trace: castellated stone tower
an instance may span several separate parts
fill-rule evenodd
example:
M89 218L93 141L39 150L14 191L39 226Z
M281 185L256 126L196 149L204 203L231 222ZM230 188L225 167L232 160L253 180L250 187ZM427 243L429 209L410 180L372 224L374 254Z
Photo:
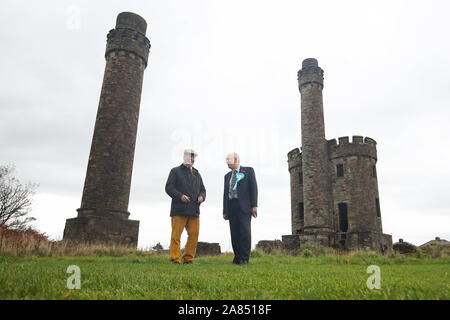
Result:
M288 152L288 169L290 173L291 201L292 235L283 236L283 245L288 248L309 247L339 247L354 250L360 249L386 252L392 248L392 237L382 233L382 226L376 169L377 153L375 140L367 137L353 136L351 143L348 136L337 139L325 140L324 115L322 98L323 80L323 70L319 67L316 59L309 58L303 61L302 68L298 73L299 88L301 95L301 137L302 147Z
M129 220L129 214L128 207L138 121L144 70L147 65L150 46L150 41L145 36L147 25L143 18L133 13L123 12L118 15L115 28L108 33L105 56L106 64L100 98L90 152L81 204L76 218L67 219L63 239L73 243L98 243L108 245L121 245L136 247L138 239L139 221Z

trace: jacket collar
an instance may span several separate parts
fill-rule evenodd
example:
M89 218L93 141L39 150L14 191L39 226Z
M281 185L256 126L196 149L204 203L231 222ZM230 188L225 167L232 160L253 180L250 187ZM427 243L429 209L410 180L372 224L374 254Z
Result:
M183 163L179 166L182 168L185 170L186 170L190 171L189 167L188 167ZM192 167L192 171L193 173L197 173L198 172L196 168Z
M240 164L238 168L235 168L239 171L237 172L242 172L244 171L245 173L244 167L241 165ZM232 169L227 173L231 175L234 169Z

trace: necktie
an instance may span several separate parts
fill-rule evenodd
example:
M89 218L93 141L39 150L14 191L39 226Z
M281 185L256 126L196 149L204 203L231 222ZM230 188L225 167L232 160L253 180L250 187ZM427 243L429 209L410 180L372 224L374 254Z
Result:
M233 189L236 183L236 170L233 170L232 173L231 184L230 189L230 193L231 199L233 198L237 198L237 190L238 189L234 190Z

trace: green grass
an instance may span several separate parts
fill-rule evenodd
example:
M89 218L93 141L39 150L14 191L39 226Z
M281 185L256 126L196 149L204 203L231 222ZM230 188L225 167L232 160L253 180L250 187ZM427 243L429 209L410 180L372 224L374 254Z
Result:
M279 255L266 255L255 253L248 266L231 265L232 256L206 257L195 258L195 265L172 265L168 256L148 255L131 255L119 257L103 256L22 257L0 256L0 299L445 299L449 299L449 282L450 258L433 259L416 257L401 258L397 257L390 258L373 254L358 254L351 256L328 256L308 257ZM67 278L71 275L66 272L68 265L78 265L81 270L81 290L69 290L66 286ZM381 268L381 289L367 289L366 282L369 276L366 272L367 267L374 264Z

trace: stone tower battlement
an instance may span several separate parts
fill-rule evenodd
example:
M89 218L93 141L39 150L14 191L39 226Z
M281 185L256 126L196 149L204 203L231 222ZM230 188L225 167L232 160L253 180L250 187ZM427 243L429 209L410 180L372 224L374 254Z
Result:
M372 138L354 135L351 143L348 136L339 137L337 143L336 139L327 140L328 151L330 160L338 158L354 156L358 156L372 158L377 160L376 141Z
M300 148L295 148L288 153L288 169L290 173L293 168L294 168L302 166L302 154L299 149Z
M135 14L127 12L123 12L118 15L116 22L116 28L109 31L107 35L107 44L105 52L106 60L111 53L121 52L130 53L132 58L135 55L144 61L145 67L147 65L150 47L151 47L149 39L145 36L147 24L143 18Z
M302 63L302 69L298 71L297 75L298 79L299 89L301 89L304 85L309 84L315 84L319 86L323 89L324 72L318 65L318 61L313 58L307 58Z

